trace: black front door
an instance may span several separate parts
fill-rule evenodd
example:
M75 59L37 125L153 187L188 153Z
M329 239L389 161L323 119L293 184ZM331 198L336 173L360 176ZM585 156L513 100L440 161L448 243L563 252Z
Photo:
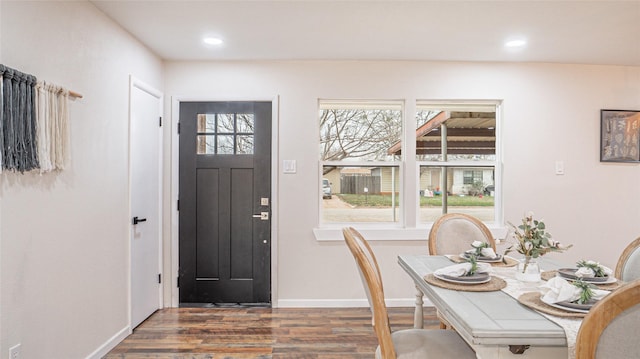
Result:
M179 290L181 303L270 303L270 277L271 133L272 104L268 102L180 102L179 165Z

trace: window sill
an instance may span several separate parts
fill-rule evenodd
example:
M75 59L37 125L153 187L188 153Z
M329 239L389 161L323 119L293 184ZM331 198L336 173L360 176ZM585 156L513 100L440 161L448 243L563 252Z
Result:
M386 227L366 227L355 224L349 224L345 223L343 226L339 227L314 228L313 231L316 241L344 241L342 230L343 227L351 226L355 228L369 241L426 241L431 227L414 228ZM489 228L496 239L503 239L507 233L507 227L488 224L487 227Z
M361 228L356 225L345 224L344 227L351 226L355 228L369 241L408 241L427 240L429 230L422 228L415 228L411 229L403 228ZM344 241L342 228L315 228L312 230L317 241Z

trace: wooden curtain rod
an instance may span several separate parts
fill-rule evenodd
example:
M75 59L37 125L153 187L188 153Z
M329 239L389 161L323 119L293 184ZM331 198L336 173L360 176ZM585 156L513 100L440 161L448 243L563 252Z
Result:
M7 66L0 64L0 75L1 77L5 70L10 70L17 74L21 76L33 76L11 68ZM73 98L83 98L83 95L77 92L69 90L68 95Z

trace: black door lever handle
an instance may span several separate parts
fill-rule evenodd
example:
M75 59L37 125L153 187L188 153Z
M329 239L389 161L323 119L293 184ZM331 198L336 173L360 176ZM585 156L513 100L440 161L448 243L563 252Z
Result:
M136 216L137 217L133 217L133 225L137 225L138 223L147 221L147 219L145 218L139 218Z

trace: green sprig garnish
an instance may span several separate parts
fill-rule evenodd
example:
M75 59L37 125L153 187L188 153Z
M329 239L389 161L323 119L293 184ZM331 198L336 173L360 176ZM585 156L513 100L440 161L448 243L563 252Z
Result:
M477 247L473 246L473 247L475 250L475 255L477 256L481 256L482 254L482 249L486 248L490 248L489 243L485 242L483 242L478 246Z
M471 276L475 275L478 269L477 260L477 256L474 254L469 254L468 258L468 262L471 264L471 268L470 269L467 273L466 276Z
M580 279L578 279L573 282L573 285L577 287L581 290L579 298L575 301L578 304L585 304L587 303L593 298L594 294L592 289L596 287L595 286Z

